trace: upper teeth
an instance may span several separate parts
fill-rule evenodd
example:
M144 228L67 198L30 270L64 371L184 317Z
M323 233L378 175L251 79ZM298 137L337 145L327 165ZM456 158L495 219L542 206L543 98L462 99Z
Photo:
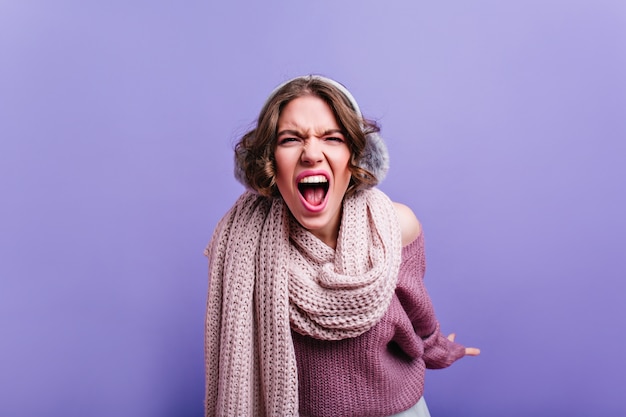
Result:
M313 175L315 176L310 176L302 178L299 183L324 183L328 182L327 178L325 176L321 175Z

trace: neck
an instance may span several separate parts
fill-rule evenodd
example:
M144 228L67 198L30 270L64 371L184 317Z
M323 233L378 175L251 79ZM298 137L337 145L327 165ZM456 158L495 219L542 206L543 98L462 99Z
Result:
M328 246L333 249L336 249L340 226L341 225L342 209L337 214L327 225L322 228L316 229L315 230L307 229L311 233Z
M320 233L319 229L314 231L310 230L311 233L328 246L333 249L336 249L338 234L338 230L331 234Z

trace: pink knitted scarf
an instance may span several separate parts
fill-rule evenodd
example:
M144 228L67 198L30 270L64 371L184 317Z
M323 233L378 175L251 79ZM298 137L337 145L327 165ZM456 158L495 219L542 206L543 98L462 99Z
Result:
M358 191L344 200L341 225L336 250L330 248L298 224L290 214L281 198L269 199L246 191L217 226L206 253L209 258L209 284L205 336L206 386L205 416L298 416L297 368L290 329L319 339L334 340L358 336L376 324L388 308L395 288L401 257L401 236L395 208L387 196L377 189Z

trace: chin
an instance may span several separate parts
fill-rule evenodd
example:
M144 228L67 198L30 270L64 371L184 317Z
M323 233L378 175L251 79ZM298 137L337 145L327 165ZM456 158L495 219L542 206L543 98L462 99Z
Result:
M295 218L302 227L312 232L323 229L329 225L329 219L325 218L327 216L315 218L311 218L308 216L294 216Z

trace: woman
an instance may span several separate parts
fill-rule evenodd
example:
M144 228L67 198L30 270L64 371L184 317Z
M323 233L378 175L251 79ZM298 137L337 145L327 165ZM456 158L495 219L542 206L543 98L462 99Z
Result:
M375 124L364 119L354 98L341 84L321 76L303 76L284 83L271 94L260 113L256 127L245 135L236 146L236 177L248 188L217 226L206 253L209 258L210 277L205 336L207 416L356 416L429 415L422 397L425 367L441 368L466 355L478 355L478 349L464 347L443 336L422 281L425 267L421 225L408 207L395 203L374 187L384 176L387 169L386 149Z

